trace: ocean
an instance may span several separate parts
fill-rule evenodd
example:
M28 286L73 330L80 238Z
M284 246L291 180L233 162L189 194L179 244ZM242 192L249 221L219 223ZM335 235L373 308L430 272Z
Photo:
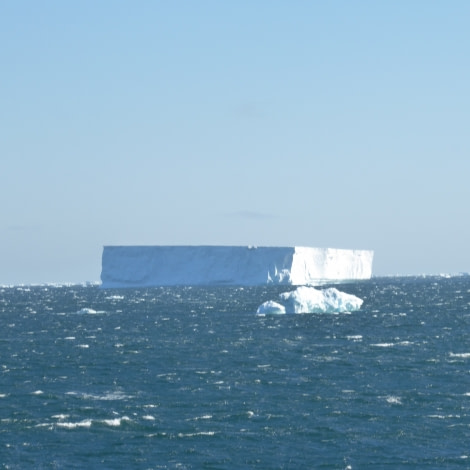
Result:
M286 286L189 288L101 289L98 285L22 286L0 287L0 467L6 469L352 469L470 468L470 276L428 277L375 278L335 287L365 300L359 312L331 314L256 315L257 306L290 289Z

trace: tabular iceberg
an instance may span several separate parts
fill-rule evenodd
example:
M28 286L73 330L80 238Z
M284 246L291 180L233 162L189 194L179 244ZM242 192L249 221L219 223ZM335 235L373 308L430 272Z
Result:
M188 285L226 285L249 286L272 284L299 285L316 285L329 282L370 279L372 271L373 251L303 247L197 246L105 246L103 250L101 279L103 288L142 287Z

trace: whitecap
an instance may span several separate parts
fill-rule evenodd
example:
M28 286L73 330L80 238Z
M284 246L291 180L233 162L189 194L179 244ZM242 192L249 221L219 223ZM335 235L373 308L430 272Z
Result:
M460 415L442 415L437 414L433 415L428 415L429 418L442 419L459 418L460 418Z
M402 403L401 398L396 396L389 396L385 397L386 402L392 404L401 405Z
M347 334L346 339L351 340L355 342L362 341L362 335L348 335Z
M75 390L70 392L66 392L66 395L70 395L77 396L84 399L87 399L103 401L123 400L133 398L131 395L127 395L120 391L114 392L108 392L102 395L98 395L85 393L76 392Z
M48 428L48 430L53 430L53 425L50 423L40 423L35 425L36 428Z
M470 353L452 353L453 352L449 353L450 358L451 357L466 358L470 358Z
M101 420L100 422L109 426L116 427L121 425L123 421L131 421L129 417L125 416L124 416L120 418L109 419Z
M205 420L212 419L212 415L208 414L206 415L204 415L192 418L189 418L188 421L192 421Z
M217 433L214 431L201 431L203 432L187 433L178 433L178 437L186 437L205 436L213 436Z
M73 429L83 427L89 428L92 424L92 420L91 419L87 419L79 422L60 422L56 423L56 426L62 427L68 429Z

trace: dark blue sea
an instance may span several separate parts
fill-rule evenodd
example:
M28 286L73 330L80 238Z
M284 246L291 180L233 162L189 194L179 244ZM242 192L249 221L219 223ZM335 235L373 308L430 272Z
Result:
M0 467L6 469L361 469L470 468L470 276L378 278L335 287L365 300L359 312L335 314L256 315L257 306L290 288L282 287L230 288L166 288L105 290L96 285L1 287L0 294Z

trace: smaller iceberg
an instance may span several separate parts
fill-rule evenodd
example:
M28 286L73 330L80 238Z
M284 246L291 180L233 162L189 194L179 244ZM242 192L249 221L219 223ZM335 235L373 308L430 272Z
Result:
M280 294L278 302L270 300L265 302L258 307L257 314L286 314L309 313L337 313L350 312L359 310L363 302L363 300L353 295L342 292L335 288L320 289L304 286L302 286L293 291Z
M98 312L93 309L86 307L81 309L76 313L81 314L95 314Z
M285 306L281 304L271 300L269 300L260 305L257 310L257 314L285 314L286 312Z

